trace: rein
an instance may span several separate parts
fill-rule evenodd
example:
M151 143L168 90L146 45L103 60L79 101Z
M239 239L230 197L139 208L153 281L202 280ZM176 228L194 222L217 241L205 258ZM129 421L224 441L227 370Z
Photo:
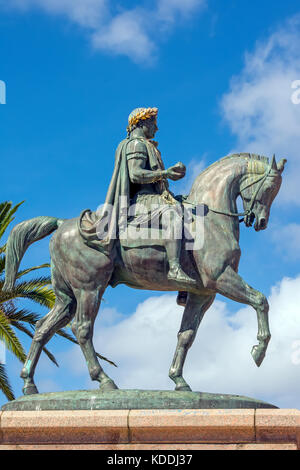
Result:
M256 198L259 192L270 173L272 169L272 162L262 177L255 181L251 183L247 186L242 189L241 188L240 194L244 202L243 196L242 195L242 191L248 187L249 187L260 182L261 182L259 186L257 188L252 197L248 208L245 212L241 213L236 213L223 211L208 207L209 210L215 213L232 217L244 217L238 222L243 222L244 218L246 217L251 219L252 211L253 208L256 200ZM189 204L195 206L199 205L186 200L182 202L185 204Z

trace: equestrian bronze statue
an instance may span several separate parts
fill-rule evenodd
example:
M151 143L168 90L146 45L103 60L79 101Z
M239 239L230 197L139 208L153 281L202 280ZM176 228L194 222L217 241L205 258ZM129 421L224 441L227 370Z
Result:
M185 177L185 166L180 162L165 170L157 142L152 140L157 130L157 108L138 108L129 115L128 135L117 147L114 171L104 204L95 212L85 209L78 218L66 220L50 217L38 217L18 224L12 231L7 242L6 257L6 277L4 289L13 287L20 262L28 246L54 232L50 245L52 284L56 297L55 307L37 323L34 338L20 376L24 379L24 395L38 393L34 380L34 372L43 347L57 331L72 322L72 330L82 350L92 379L100 382L100 389L104 391L116 389L116 384L104 371L99 363L93 344L93 328L103 294L109 285L114 287L122 283L137 289L179 292L178 302L185 307L176 348L169 374L177 391L191 391L183 376L183 368L187 353L195 338L200 322L218 294L253 307L257 314L258 326L257 343L251 351L255 363L260 366L264 358L270 338L268 319L269 306L265 295L249 286L237 272L241 253L239 242L240 221L258 231L267 229L271 205L280 188L286 159L276 163L275 157L270 161L265 157L248 153L228 155L213 164L196 177L188 196L176 196L169 190L168 179L175 181ZM238 213L237 200L241 196L244 212Z

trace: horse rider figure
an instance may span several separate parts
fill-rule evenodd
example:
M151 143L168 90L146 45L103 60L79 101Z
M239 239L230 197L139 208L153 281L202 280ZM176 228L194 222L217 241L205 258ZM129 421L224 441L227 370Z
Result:
M158 108L136 108L130 114L128 119L127 136L119 145L116 151L115 165L113 174L106 198L104 209L109 206L113 208L110 214L108 228L104 235L99 236L99 229L104 211L99 219L97 213L86 210L81 215L79 225L80 232L88 245L101 250L110 255L114 246L116 238L120 238L120 227L125 224L122 220L123 215L127 213L125 225L127 225L129 208L135 206L135 212L134 216L144 224L151 221L151 217L159 217L162 224L167 220L169 224L175 224L178 219L178 214L182 213L180 201L175 199L169 188L168 179L175 181L179 180L185 176L186 170L185 166L180 162L167 169L165 169L157 143L153 139L158 129L157 124ZM169 264L168 279L183 284L196 283L183 270L180 265L180 256L182 240L182 236L171 237L163 240ZM157 241L147 239L146 245L157 245ZM124 211L124 199L126 207ZM153 207L158 208L153 211Z

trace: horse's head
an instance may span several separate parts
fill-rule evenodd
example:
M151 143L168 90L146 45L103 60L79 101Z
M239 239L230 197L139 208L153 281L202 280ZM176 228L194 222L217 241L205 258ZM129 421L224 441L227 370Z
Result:
M255 220L254 227L257 232L267 228L271 206L280 189L284 167L287 160L283 159L277 164L274 156L270 165L266 160L257 160L251 159L247 160L247 171L241 183L240 192L243 202L245 212L247 213L244 219L246 226L251 226Z

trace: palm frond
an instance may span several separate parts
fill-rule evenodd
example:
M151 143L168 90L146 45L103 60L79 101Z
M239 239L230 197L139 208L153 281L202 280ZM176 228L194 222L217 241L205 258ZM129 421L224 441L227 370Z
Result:
M19 282L16 285L16 287L20 287L20 289L28 289L30 290L35 289L49 285L51 285L51 277L49 276L42 276L30 280Z
M15 399L6 371L5 365L1 363L0 364L0 389L6 397L7 399L11 401Z
M0 308L0 339L4 342L7 349L13 353L21 362L25 362L26 355L22 346L19 340L11 327L9 322L6 317L4 312Z
M15 287L8 292L1 291L3 284L3 280L0 281L0 303L4 302L18 298L26 298L31 300L43 306L45 306L51 309L54 305L55 301L55 295L53 291L49 286L52 280L48 277L41 277L36 279L21 282L17 283Z
M71 335L64 330L65 329L61 329L57 331L56 334L67 339L75 344L78 344L78 341L73 337L75 336Z
M97 357L109 363L115 367L118 367L114 362L96 352Z
M42 265L29 268L25 269L26 270L19 271L16 277L17 279L29 273L42 268L50 267L50 265L51 264L47 263L42 264ZM1 268L1 264L0 266Z
M63 329L60 330L56 332L56 334L61 336L78 345L79 344L77 340ZM96 352L97 357L107 362L116 367L118 366L112 361L103 356Z
M2 305L3 310L5 310L5 312L6 316L9 321L9 322L16 321L21 321L27 323L31 325L35 325L38 320L40 319L40 315L25 309L19 309L17 308L13 305Z
M5 231L8 226L14 219L13 215L24 201L23 201L14 206L13 208L11 202L5 202L0 204L0 238L2 237Z
M5 218L9 210L10 210L12 206L12 202L10 201L7 201L0 203L0 225Z

